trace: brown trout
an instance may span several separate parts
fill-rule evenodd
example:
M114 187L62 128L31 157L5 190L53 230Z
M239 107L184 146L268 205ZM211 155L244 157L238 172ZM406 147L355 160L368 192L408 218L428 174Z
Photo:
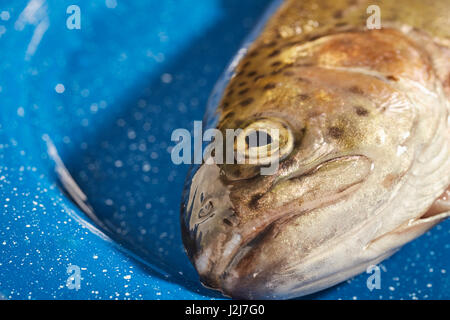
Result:
M258 169L264 164L204 164L193 168L186 186L181 211L182 236L187 253L205 286L219 290L228 297L252 299L291 298L312 293L334 285L362 272L390 256L406 243L414 239L450 215L450 0L399 0L370 2L365 0L284 0L264 23L258 36L240 52L231 65L226 84L219 84L208 110L206 121L220 130L254 128L261 131L280 127L279 165L272 175L262 175ZM368 28L368 7L373 4L379 6L381 28Z

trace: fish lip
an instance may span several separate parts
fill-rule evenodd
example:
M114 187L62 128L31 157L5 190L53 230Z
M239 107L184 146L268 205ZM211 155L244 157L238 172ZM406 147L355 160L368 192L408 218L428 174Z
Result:
M362 183L370 174L373 168L373 162L370 158L365 155L361 154L351 154L347 155L342 155L329 157L325 157L318 165L312 166L306 170L297 170L288 175L284 177L280 177L274 180L272 184L264 194L261 198L263 198L276 187L280 184L286 181L299 180L302 178L305 178L312 175L326 165L334 162L340 160L353 160L355 161L361 159L370 163L370 168L364 177L351 183L346 184L340 189L336 190L338 194L343 192L355 185ZM276 208L277 210L281 210L297 199L296 198ZM313 209L319 208L323 206L327 206L329 204L325 204L321 206L315 206ZM334 203L339 201L339 199L336 201L332 203Z
M309 175L313 173L319 169L324 165L331 162L338 160L350 159L353 158L357 159L358 158L362 158L369 159L366 155L360 154L346 154L342 155L324 155L326 156L322 157L322 161L319 164L312 166L306 170L297 170L292 173L286 177L282 178L285 179L291 179L300 178L300 177ZM273 184L279 183L281 181L277 181Z
M346 196L352 194L366 179L361 179L341 190L339 193L345 192L345 195L333 200L301 210L290 210L286 213L279 215L278 217L259 228L259 231L250 232L247 237L242 237L241 240L234 251L229 257L225 263L220 263L220 267L217 271L218 264L214 263L212 267L206 275L206 277L201 275L201 280L203 285L209 288L220 291L223 295L232 296L232 290L228 290L225 285L227 277L231 276L231 270L240 260L244 255L239 258L239 255L246 246L259 236L266 233L271 228L276 225L286 223L290 220L302 214L345 200ZM335 156L322 161L308 170L304 171L299 170L286 177L274 182L265 194L282 181L297 179L310 175L317 171L322 166L333 161L344 159L365 159L372 163L367 156L359 154L354 154L350 155ZM292 200L287 203L279 207L267 209L262 212L263 215L267 215L272 211L282 211L290 207L295 200ZM212 274L214 278L207 278ZM365 178L371 173L369 171ZM210 279L215 279L210 283ZM249 227L250 231L253 228Z

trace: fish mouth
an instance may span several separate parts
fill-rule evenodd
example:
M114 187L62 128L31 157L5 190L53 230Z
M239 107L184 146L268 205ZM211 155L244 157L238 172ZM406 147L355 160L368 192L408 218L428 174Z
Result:
M252 204L256 209L261 208L273 208L277 210L288 211L291 206L300 207L304 210L308 210L324 206L337 201L347 195L365 180L372 170L372 161L364 155L352 155L346 156L335 157L323 161L319 164L309 169L303 170L300 169L284 178L278 179L272 184L268 191L256 200L254 199Z
M356 191L368 177L372 169L372 161L364 155L352 155L333 158L322 162L311 169L296 172L273 183L267 192L252 204L258 213L258 217L248 222L238 226L214 249L221 252L209 269L199 273L201 282L208 288L219 290L225 295L231 295L234 290L230 286L230 282L239 285L239 272L234 271L244 256L250 253L256 244L263 241L270 241L268 235L280 226L299 216L320 208L334 204L345 199ZM288 194L289 190L295 190Z

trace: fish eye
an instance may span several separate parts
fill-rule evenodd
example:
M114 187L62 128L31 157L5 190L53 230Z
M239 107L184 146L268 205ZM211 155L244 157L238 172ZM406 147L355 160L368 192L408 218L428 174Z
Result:
M268 164L275 160L282 160L292 151L294 144L294 137L289 127L283 122L277 119L269 118L263 118L255 121L246 126L238 135L235 141L235 153L239 164L239 159L244 160L246 163L262 165Z
M256 130L249 133L245 138L246 143L249 148L254 147L261 147L272 143L272 137L265 131L260 130ZM254 146L255 142L256 140L256 146L255 144Z

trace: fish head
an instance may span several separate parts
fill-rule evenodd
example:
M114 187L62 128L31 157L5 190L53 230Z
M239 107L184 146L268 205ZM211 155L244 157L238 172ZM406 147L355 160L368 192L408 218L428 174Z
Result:
M343 280L371 260L381 258L385 252L375 257L362 257L362 250L375 236L383 221L375 222L376 210L385 204L414 159L413 151L418 139L413 139L418 122L416 108L405 90L411 81L391 78L378 69L360 68L344 65L330 67L319 62L344 58L330 54L330 47L321 55L316 52L327 43L319 43L317 48L297 49L295 59L283 51L283 44L278 44L279 48L268 47L252 56L252 50L244 59L230 83L221 104L218 128L225 134L226 129L243 129L233 139L232 146L250 132L263 131L270 136L270 129L278 129L279 136L269 138L263 147L276 141L278 162L275 170L269 175L261 175L261 168L267 166L267 162L237 164L203 164L194 175L182 213L183 237L188 253L204 284L233 297L248 298L290 297L313 292ZM365 226L368 221L375 221L370 229L359 228L359 233L355 236L355 226Z

